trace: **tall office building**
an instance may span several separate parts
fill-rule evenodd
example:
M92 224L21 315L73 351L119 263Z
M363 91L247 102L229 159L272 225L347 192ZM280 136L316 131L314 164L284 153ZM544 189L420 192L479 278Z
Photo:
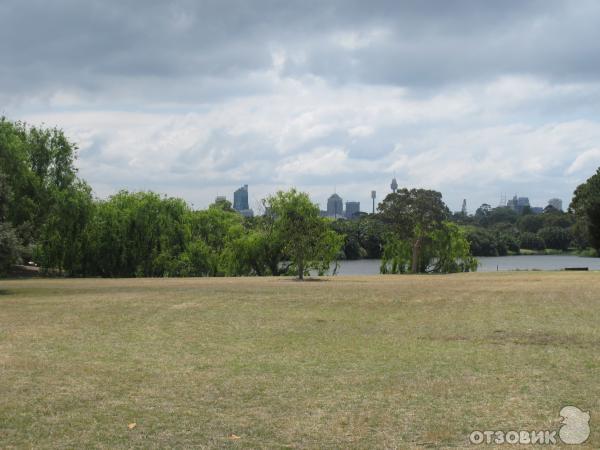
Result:
M334 218L343 217L343 201L341 197L335 193L329 197L327 201L327 215Z
M553 198L548 201L548 205L552 206L553 207L559 211L562 211L562 200L557 198Z
M530 207L530 203L528 197L517 197L517 195L515 195L512 199L507 202L507 206L515 211L520 214L523 210L526 207Z
M345 214L348 219L353 219L351 218L357 217L360 212L360 202L352 201L347 201L346 203L346 207Z
M234 193L234 199L233 208L237 211L249 210L248 197L248 186L247 184L237 189Z

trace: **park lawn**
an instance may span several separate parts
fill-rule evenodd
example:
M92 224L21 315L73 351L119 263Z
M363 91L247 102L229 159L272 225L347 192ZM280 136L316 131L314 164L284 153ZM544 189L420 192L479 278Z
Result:
M466 447L472 430L557 430L561 406L574 405L591 413L589 448L600 448L600 273L519 272L418 276L333 277L323 281L299 282L284 278L0 280L0 448L163 448L167 447L242 448L359 448Z

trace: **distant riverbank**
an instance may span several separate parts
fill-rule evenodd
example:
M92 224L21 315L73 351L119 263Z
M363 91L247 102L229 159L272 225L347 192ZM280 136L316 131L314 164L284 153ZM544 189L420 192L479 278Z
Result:
M583 257L572 255L515 255L513 256L491 257L478 257L479 264L478 271L482 272L503 271L532 270L538 270L553 271L562 270L568 267L587 267L591 270L600 270L600 258L587 257ZM363 259L357 260L340 261L337 272L338 275L378 275L381 261L376 259Z

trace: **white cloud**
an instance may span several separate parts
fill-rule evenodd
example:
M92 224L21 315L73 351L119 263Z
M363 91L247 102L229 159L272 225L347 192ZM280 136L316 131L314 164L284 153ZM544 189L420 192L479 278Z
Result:
M552 196L562 197L566 201L585 170L597 162L598 150L590 150L600 139L600 128L595 120L568 120L534 123L525 115L515 112L515 105L525 109L539 101L540 95L525 92L539 86L545 101L565 96L564 90L533 79L482 83L463 86L457 90L450 87L423 96L392 86L336 85L312 77L291 79L270 72L261 75L274 86L271 91L200 106L188 113L172 109L142 112L100 110L67 112L48 111L24 116L30 122L57 125L81 146L80 171L102 197L122 187L133 189L151 189L184 196L198 206L210 204L216 194L231 191L239 184L249 183L252 194L259 198L279 188L294 185L311 193L322 203L335 186L344 196L368 203L369 190L388 191L389 180L395 174L401 185L435 188L445 193L451 206L466 197L474 203L492 202L502 191L519 192L541 202ZM513 97L507 99L507 93L515 90Z
M600 149L594 148L595 149L590 149L583 152L578 155L577 156L567 170L567 174L574 174L580 172L585 171L588 175L593 173L600 165Z

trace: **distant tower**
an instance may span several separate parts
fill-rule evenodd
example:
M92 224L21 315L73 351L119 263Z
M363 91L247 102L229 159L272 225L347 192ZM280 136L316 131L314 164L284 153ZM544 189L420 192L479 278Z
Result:
M393 193L397 193L396 192L398 188L398 184L396 179L395 176L392 180L391 185L390 184Z
M244 185L238 189L234 193L234 200L233 207L236 211L249 210L248 197L248 185Z
M334 193L328 198L327 203L327 216L335 218L342 217L344 212L343 211L343 201L341 197L336 193Z
M351 219L356 218L360 213L360 202L352 201L347 201L346 203L346 207L345 212L346 218Z
M463 199L461 211L461 214L465 216L467 215L467 203L466 199Z
M375 207L376 191L374 190L371 191L372 205L373 205L372 208L373 208L372 211L373 215L375 212Z
M502 193L501 196L500 202L499 206L501 206L503 207L507 205L507 198L505 193Z

